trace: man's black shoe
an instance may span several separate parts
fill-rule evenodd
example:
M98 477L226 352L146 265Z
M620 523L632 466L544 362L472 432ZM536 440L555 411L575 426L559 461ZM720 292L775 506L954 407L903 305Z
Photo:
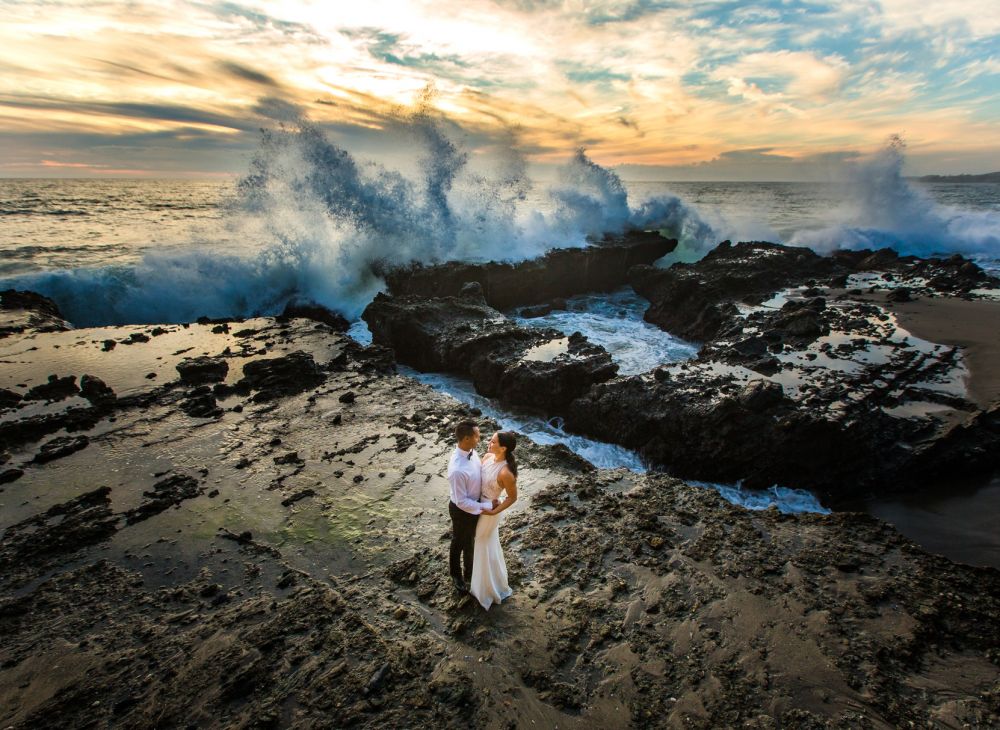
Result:
M453 585L456 591L463 594L468 592L468 588L465 582L461 579L457 577L452 576Z

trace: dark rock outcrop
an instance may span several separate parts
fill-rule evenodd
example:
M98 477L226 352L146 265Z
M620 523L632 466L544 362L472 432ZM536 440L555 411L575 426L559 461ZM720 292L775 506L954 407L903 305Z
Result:
M677 336L706 342L717 336L739 316L737 303L757 305L782 289L801 286L813 287L816 282L842 288L852 273L881 272L897 284L895 297L906 297L921 290L952 294L968 292L981 286L1000 286L1000 281L988 276L974 263L958 255L945 259L922 259L911 256L901 257L892 249L849 251L839 251L828 257L820 256L809 249L764 242L743 242L735 244L724 241L698 262L691 264L676 264L665 270L646 265L635 267L629 274L629 282L638 293L650 300L651 304L645 315L646 320ZM804 320L801 325L804 331L814 329ZM810 291L805 296L815 296L817 291Z
M22 400L22 396L17 392L4 388L0 388L0 408L16 407Z
M738 312L735 302L758 304L780 289L811 279L827 278L848 271L834 259L819 256L808 249L783 246L766 242L732 243L724 241L695 264L675 264L668 269L660 269L649 266L638 266L630 272L629 278L634 290L652 302L645 316L646 320L677 336L700 341L711 340Z
M116 400L116 395L113 389L105 383L102 379L85 373L80 380L80 396L90 401L92 405L100 407L112 405Z
M34 458L34 462L40 464L45 463L59 459L86 448L90 442L88 436L83 435L71 437L58 437L42 445L39 451Z
M680 476L715 481L741 481L756 489L782 483L821 491L831 503L845 497L926 483L945 473L934 464L948 464L949 475L984 473L1000 466L1000 433L994 413L983 411L961 396L963 375L955 348L923 343L916 347L879 305L841 300L831 307L810 282L824 275L837 276L843 267L897 267L891 271L879 271L879 279L898 285L928 268L961 268L957 262L902 259L892 252L854 252L824 260L809 251L768 244L724 245L699 264L674 267L665 272L639 268L633 272L655 300L647 317L709 338L694 361L599 385L573 403L566 416L566 428L641 451L647 460ZM789 295L780 307L745 307L741 314L734 302L759 303L792 284L806 289ZM927 418L928 409L937 409L941 417Z
M304 318L323 323L331 327L335 332L346 332L351 325L344 316L322 305L311 302L292 301L287 304L278 319Z
M197 385L216 382L224 380L229 370L229 365L225 358L221 357L200 356L186 359L177 364L176 368L180 375L180 379L182 383Z
M214 393L208 386L202 385L191 390L179 404L180 409L188 415L195 418L218 418L222 416L223 410L218 404Z
M53 332L71 329L70 324L63 319L57 305L50 299L34 292L9 289L0 292L0 338L15 334L35 332Z
M593 384L613 377L618 370L607 352L578 333L567 337L555 330L526 329L515 324L484 302L475 285L462 297L425 298L412 296L396 297L379 294L362 315L371 330L375 341L392 347L399 361L423 371L443 371L461 373L471 378L478 392L508 403L554 410L562 409Z
M238 382L237 387L257 391L254 395L254 401L262 401L284 395L295 394L314 387L324 380L324 375L311 354L299 350L280 357L250 361L243 365L244 377Z
M152 489L142 492L145 499L139 506L125 513L125 519L128 524L133 524L147 519L183 501L200 495L204 490L195 477L179 474L172 474L152 485Z
M486 302L492 307L501 310L563 298L584 292L613 290L627 283L629 268L642 264L650 264L677 248L677 240L664 238L655 232L633 231L585 248L559 249L551 251L539 258L517 263L492 262L481 264L455 262L426 267L420 265L382 272L392 294L431 297L457 296L467 282L477 282L481 285Z
M29 389L24 396L24 400L36 400L57 401L62 400L78 393L79 389L76 383L76 376L69 376L61 377L54 374L48 376L47 382Z

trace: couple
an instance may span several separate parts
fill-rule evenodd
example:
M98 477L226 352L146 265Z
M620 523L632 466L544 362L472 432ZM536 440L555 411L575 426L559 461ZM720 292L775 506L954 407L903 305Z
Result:
M456 589L462 593L471 593L485 609L511 595L506 566L498 536L499 515L517 500L517 466L513 453L516 447L516 437L512 431L498 432L490 440L486 454L481 461L475 449L480 439L480 430L472 421L462 421L456 428L457 446L447 467L451 493L449 508L453 531L450 549L450 573ZM505 499L500 499L501 493L506 493Z

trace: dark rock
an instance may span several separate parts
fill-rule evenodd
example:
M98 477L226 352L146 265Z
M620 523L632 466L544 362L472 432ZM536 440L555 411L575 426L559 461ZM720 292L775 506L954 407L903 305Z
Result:
M45 511L7 528L0 543L0 571L9 585L18 585L30 580L33 575L46 569L56 559L107 539L117 532L119 518L111 511L110 488L103 486L51 507Z
M220 584L208 584L199 591L199 597L208 598L217 595L224 589Z
M107 413L106 409L90 406L86 407L71 407L59 412L35 415L23 419L0 422L0 448L11 448L36 441L49 434L64 430L70 432L90 429L98 423Z
M117 345L117 341L110 339L105 339L102 344L102 350L106 352L113 350Z
M985 278L985 272L976 263L969 261L965 261L959 268L959 274L963 276L976 280Z
M553 307L549 304L531 306L522 308L519 315L526 318L535 318L545 316L553 311Z
M281 456L274 457L273 462L278 465L297 464L305 463L299 456L297 452L290 452Z
M185 475L173 474L155 483L151 490L144 491L142 495L148 499L137 507L125 513L127 524L133 524L145 520L184 500L193 498L201 494L204 490L196 479Z
M121 341L121 344L130 345L140 343L145 343L149 341L150 337L144 333L140 332L133 333L127 338Z
M16 468L10 468L0 472L0 484L4 484L12 482L23 476L23 470Z
M753 380L746 385L738 396L738 400L741 405L751 411L760 412L768 409L780 403L785 398L782 386L778 383L766 380Z
M175 366L180 375L181 382L196 385L220 381L225 379L229 370L229 365L226 359L221 357L200 356L183 360Z
M639 265L629 273L630 282L638 293L650 300L651 304L645 316L646 320L678 336L702 341L711 339L739 313L734 302L758 304L780 289L801 284L810 280L829 277L845 272L845 266L833 259L821 257L808 249L761 242L732 244L724 241L696 264L674 264L668 270Z
M284 506L289 506L302 499L315 495L315 490L308 488L297 492L285 499L280 503Z
M768 341L762 337L751 337L746 339L735 342L731 347L740 355L758 357L765 356L768 351Z
M772 356L767 356L749 360L745 365L747 368L763 375L770 376L775 374L782 369L781 362L776 358Z
M806 309L802 309L778 320L775 324L786 331L788 335L801 338L816 338L828 331L825 327L820 317L814 312Z
M83 435L74 437L58 437L44 444L35 456L33 460L34 463L46 463L69 455L85 448L89 445L89 438Z
M349 404L354 403L356 399L356 395L353 391L349 391L339 396L338 401L342 403Z
M471 377L478 392L511 403L554 409L563 407L593 384L612 378L618 369L606 351L577 334L569 338L554 330L527 329L518 326L480 300L452 297L429 299L418 297L394 297L378 294L362 315L372 332L375 341L392 347L401 361L423 371L446 371L466 373Z
M179 405L180 409L189 416L196 418L218 418L222 416L224 410L217 404L213 391L206 386L199 386L188 393L186 398L181 401Z
M365 688L366 693L372 692L378 690L389 675L389 671L390 667L388 663L384 663L370 678Z
M346 332L350 327L348 320L342 315L314 302L301 302L296 301L287 303L279 319L302 318L320 322L329 326L336 332Z
M912 300L910 288L905 287L899 287L889 291L885 299L890 302L908 302Z
M638 264L650 264L674 250L678 241L664 238L657 233L633 231L616 238L608 238L590 247L554 250L540 258L515 264L496 262L482 264L452 263L429 267L417 266L382 272L392 295L416 295L426 297L462 296L463 287L470 283L478 283L487 304L501 310L548 301L590 291L610 291L626 284L629 269ZM471 299L478 300L479 294L472 294Z
M62 331L71 329L70 324L64 320L55 302L48 298L34 292L9 289L0 292L0 338L13 334Z
M113 404L117 398L115 392L102 380L95 376L84 374L81 379L80 384L80 395L89 401L95 406L107 406Z
M15 392L4 388L0 388L0 408L8 408L16 406L21 402L22 396Z
M377 344L364 347L355 344L351 346L350 355L357 369L362 373L385 374L396 372L396 363L394 350L390 347Z
M258 402L285 395L296 394L315 387L325 380L323 373L310 354L301 351L297 351L280 357L251 361L243 365L244 376L239 385L258 391L253 399Z
M463 284L460 289L458 296L465 298L469 298L477 300L485 300L484 290L482 284L478 281L470 281Z
M54 301L32 291L8 289L0 292L0 309L9 310L24 310L38 313L61 319L62 315Z
M67 376L60 378L53 374L48 376L47 382L29 389L22 399L29 401L38 400L58 401L77 394L79 390L76 384L76 376Z

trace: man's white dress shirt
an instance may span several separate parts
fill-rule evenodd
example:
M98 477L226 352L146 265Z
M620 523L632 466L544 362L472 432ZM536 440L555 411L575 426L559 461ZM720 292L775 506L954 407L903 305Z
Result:
M485 509L492 509L492 501L480 501L481 493L481 463L478 454L474 450L461 450L457 446L449 462L447 476L451 489L451 501L462 510L470 514L478 515Z

